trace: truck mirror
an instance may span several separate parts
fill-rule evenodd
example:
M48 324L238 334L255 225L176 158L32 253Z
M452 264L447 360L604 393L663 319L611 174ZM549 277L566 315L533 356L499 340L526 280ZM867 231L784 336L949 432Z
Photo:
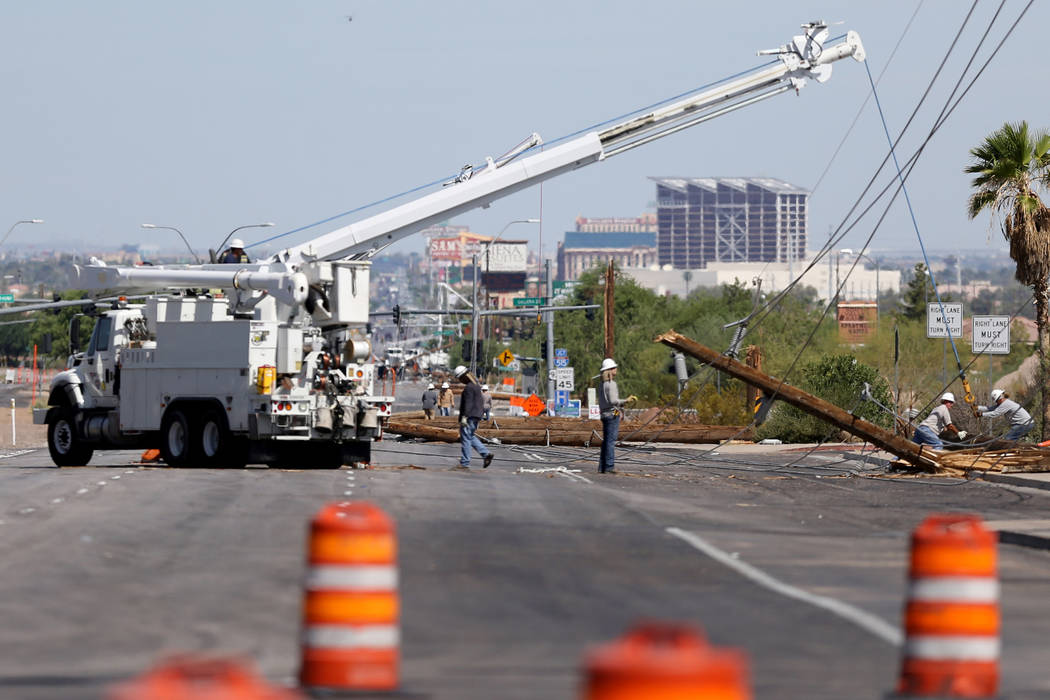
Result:
M69 332L69 346L70 350L69 354L73 355L80 352L79 342L80 334L80 325L81 315L75 315L70 319Z

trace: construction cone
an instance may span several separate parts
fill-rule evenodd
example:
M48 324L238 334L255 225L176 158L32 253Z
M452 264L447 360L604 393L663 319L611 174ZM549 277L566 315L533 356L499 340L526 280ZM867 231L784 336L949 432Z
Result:
M691 627L673 623L644 623L636 626L620 639L592 650L585 657L585 679L581 700L750 700L752 696L749 687L747 661L743 652L733 649L716 649L710 646L699 631Z
M947 514L930 516L912 534L909 595L904 614L906 639L896 697L921 698L995 698L997 693L1000 641L999 586L997 578L997 534L984 528L977 516Z
M345 690L394 690L399 681L399 602L397 589L396 540L394 523L381 509L367 502L343 502L326 505L311 522L303 614L302 654L299 680L303 687Z
M163 663L140 677L113 689L107 696L107 700L302 700L303 696L292 690L269 685L249 668L236 660L226 659L209 659L190 657L179 657Z

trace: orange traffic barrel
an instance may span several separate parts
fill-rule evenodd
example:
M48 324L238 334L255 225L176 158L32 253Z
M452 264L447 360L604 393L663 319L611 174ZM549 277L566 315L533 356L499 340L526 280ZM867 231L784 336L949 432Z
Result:
M997 534L985 528L978 517L970 515L941 514L928 517L912 534L909 593L904 613L905 642L897 694L904 697L995 698L998 688L1000 641L999 585L997 575Z
M308 570L305 582L301 650L300 682L303 687L347 690L391 690L397 688L399 680L399 609L396 535L393 520L375 505L365 502L342 502L325 505L311 522L307 559Z
M619 639L591 650L585 657L585 682L581 700L750 700L752 696L749 688L747 659L743 652L735 649L719 649L710 646L699 630L686 625L656 622L639 624Z
M216 659L187 656L172 658L138 678L115 688L107 696L108 700L302 700L302 696L294 690L272 686L259 677L247 666L236 660L222 658Z

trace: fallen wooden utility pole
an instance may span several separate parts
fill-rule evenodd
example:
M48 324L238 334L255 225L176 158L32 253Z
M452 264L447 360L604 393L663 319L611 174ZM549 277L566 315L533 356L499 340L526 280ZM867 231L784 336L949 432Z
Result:
M781 400L865 440L891 453L918 468L929 471L937 471L940 467L937 455L926 448L894 434L866 420L853 415L837 406L706 347L672 330L659 336L654 340L685 353L731 376L758 387L766 394Z

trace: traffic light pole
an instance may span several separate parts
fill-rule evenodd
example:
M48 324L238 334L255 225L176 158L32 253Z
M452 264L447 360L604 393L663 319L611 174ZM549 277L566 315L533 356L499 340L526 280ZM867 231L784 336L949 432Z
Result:
M552 406L555 396L555 382L553 369L554 347L554 311L545 311L546 323L547 371L548 375L547 390L547 396L548 406ZM551 269L550 259L546 259L545 264L546 297L548 301L553 298L553 285L551 277Z
M473 280L472 314L471 329L471 347L470 370L472 375L477 376L478 334L478 328L480 320L479 316L478 291L479 282L478 277L478 257L476 253L472 256Z

